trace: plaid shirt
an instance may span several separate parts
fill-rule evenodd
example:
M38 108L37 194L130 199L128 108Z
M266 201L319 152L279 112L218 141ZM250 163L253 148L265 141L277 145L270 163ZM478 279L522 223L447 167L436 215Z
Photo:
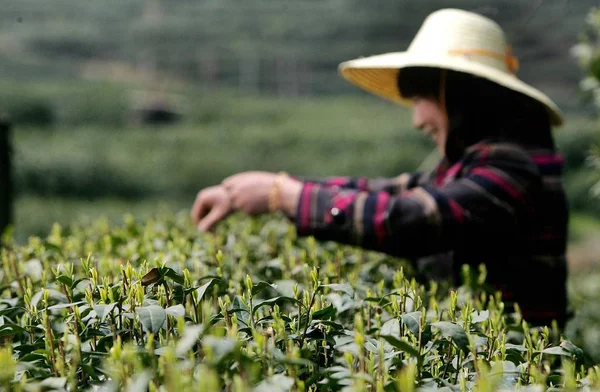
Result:
M458 162L450 166L443 160L431 174L406 173L391 179L377 179L338 177L304 182L295 220L299 236L311 235L320 240L330 240L413 260L430 256L450 254L455 278L462 264L477 265L486 263L488 283L503 292L503 298L509 306L513 301L518 303L525 319L533 324L546 324L556 319L561 326L565 323L567 265L565 256L567 235L568 207L562 184L563 158L551 150L528 150L510 143L483 142L469 148Z

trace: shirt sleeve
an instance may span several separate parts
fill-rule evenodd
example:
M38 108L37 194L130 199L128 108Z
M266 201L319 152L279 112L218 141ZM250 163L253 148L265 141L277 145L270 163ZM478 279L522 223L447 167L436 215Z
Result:
M300 181L317 185L321 188L334 190L345 189L370 192L385 192L391 195L398 195L406 190L418 185L420 181L424 176L420 173L404 173L392 178L387 178L381 177L375 178L338 176L315 179L305 179L297 177Z
M491 233L513 230L531 214L534 195L542 186L537 167L524 150L512 146L488 145L469 154L463 161L460 178L440 186L422 184L398 194L392 194L383 190L375 191L356 189L335 189L315 183L305 183L298 204L295 225L300 236L314 235L318 240L330 240L378 251L401 257L420 257L452 250L457 240L464 240L469 232L485 230Z

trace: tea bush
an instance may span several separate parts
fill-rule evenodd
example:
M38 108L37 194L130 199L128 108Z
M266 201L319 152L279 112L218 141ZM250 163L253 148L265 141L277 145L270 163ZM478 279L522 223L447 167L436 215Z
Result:
M0 285L0 385L6 390L87 390L326 391L505 390L587 389L600 387L600 368L587 365L582 350L563 338L561 331L555 327L531 328L515 313L507 313L500 296L484 291L485 270L464 271L464 285L454 288L439 284L421 284L414 278L410 264L403 260L332 243L318 243L311 237L298 239L291 224L283 218L232 216L220 225L214 234L198 234L185 215L164 215L140 223L128 215L119 226L99 220L88 225L54 226L47 238L31 237L25 245L17 245L7 235L1 256Z

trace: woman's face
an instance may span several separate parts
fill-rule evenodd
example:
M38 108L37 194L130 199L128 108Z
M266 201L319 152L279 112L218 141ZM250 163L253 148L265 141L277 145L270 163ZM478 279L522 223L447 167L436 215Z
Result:
M445 153L445 148L448 132L448 120L446 114L436 99L421 97L416 97L414 100L413 113L413 125L424 132L426 136L431 137L438 147L443 156Z

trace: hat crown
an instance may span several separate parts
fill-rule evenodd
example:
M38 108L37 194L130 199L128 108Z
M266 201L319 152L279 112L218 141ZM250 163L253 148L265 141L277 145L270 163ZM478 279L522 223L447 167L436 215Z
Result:
M456 9L444 9L430 14L425 20L408 48L409 52L418 53L423 56L455 56L471 62L475 62L509 73L514 73L517 69L511 65L512 58L504 32L498 24L489 18L467 11Z

